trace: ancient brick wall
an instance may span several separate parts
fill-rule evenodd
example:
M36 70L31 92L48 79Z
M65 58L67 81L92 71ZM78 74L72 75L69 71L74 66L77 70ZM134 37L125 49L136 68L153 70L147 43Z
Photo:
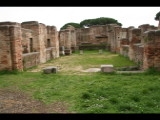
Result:
M57 28L54 26L47 26L47 39L45 43L46 48L48 48L52 51L51 52L52 57L50 58L55 58L59 57L59 46L58 33ZM47 59L48 61L48 58Z
M140 67L142 69L147 69L151 67L158 68L156 69L160 70L160 42L159 31L155 29L157 29L157 27L152 26L148 24L144 24L144 25L139 26L139 28L128 28L128 35L123 35L127 37L126 38L121 37L123 33L120 33L120 38L121 36L120 43L121 47L120 48L120 54L125 55L123 56L128 56L130 60L132 60L137 63Z
M46 62L46 58L45 43L46 38L47 40L46 35L46 30L47 32L46 27L44 24L41 24L36 21L30 21L28 22L22 22L21 24L22 28L29 29L33 31L33 35L31 39L32 43L31 43L33 48L31 49L33 49L32 52L40 52L40 62L42 63Z
M121 37L120 42L120 50L119 54L121 54L125 56L130 56L128 55L129 47L129 42L128 38L124 37Z
M66 29L60 31L59 34L59 45L60 47L64 47L64 52L66 50L72 52L74 52L76 48L77 44L76 39L76 35L75 28L74 27L69 25Z
M115 35L116 33L116 29L114 28L119 26L116 24L109 24L108 26L107 24L107 28L108 40L107 44L108 46L110 51L116 53L117 42L116 39L117 36ZM117 34L118 34L118 33L117 32Z
M10 36L10 32L9 28L11 27L7 26L0 26L0 70L12 70L12 56L11 45Z
M55 27L51 26L46 27L46 25L41 23L39 23L36 21L29 21L27 22L20 23L12 22L0 22L0 70L21 70L40 64L38 63L43 63L49 60L54 58L59 57L59 49L58 32Z
M33 48L32 52L40 52L40 63L43 63L50 59L54 58L59 57L59 45L58 36L58 32L55 26L46 26L45 24L39 23L36 21L30 21L28 22L24 22L21 24L23 28L27 29L32 30L32 46ZM50 57L48 57L49 54L47 53L50 53ZM47 51L49 50L50 52ZM25 34L27 34L26 32ZM54 47L56 48L53 48Z
M112 52L119 53L125 56L128 56L130 60L137 62L143 69L147 69L151 67L158 68L156 69L160 70L160 32L157 27L148 24L144 24L135 29L134 27L122 28L115 24L101 25L93 26L89 28L75 29L74 27L70 26L66 29L58 32L55 26L46 26L45 24L39 23L36 21L27 21L29 22L24 22L20 24L15 22L0 22L0 70L14 70L16 69L21 70L40 64L38 63L43 63L49 60L54 58L59 57L59 48L64 46L64 49L74 51L78 46L85 45L106 45L107 49Z
M33 52L33 48L32 45L31 40L33 37L32 30L21 28L22 34L22 48L23 54Z
M23 54L23 69L26 69L37 65L40 64L40 55L39 54L41 53L37 52L31 52L33 53L29 53Z
M1 22L0 25L0 70L21 70L23 69L22 56L22 51L21 42L22 38L21 33L21 29L20 24L13 22Z
M11 48L12 52L12 58L13 62L12 63L14 71L15 69L18 70L23 70L22 55L22 45L21 41L22 41L21 31L21 27L19 26L14 26L10 28L10 38L12 46Z
M30 52L40 52L40 48L39 45L40 47L39 38L39 33L40 35L39 28L39 23L36 21L31 21L27 22L23 22L21 23L21 27L32 31L32 36L29 36L32 38L25 38L24 36L23 40L24 38L23 42L24 41L26 40L25 39L28 41L32 43L30 44L32 47L32 51ZM24 32L23 34L25 34Z
M117 53L120 53L120 37L121 27L120 26L116 26L114 27L115 35L115 48L114 49L116 50L113 50Z
M120 54L126 57L129 57L129 45L122 45L120 49Z
M108 30L106 25L94 25L96 26L92 26L89 28L85 28L77 29L76 32L76 40L77 46L80 46L80 48L88 47L86 48L95 47L92 49L96 48L94 49L98 48L97 49L101 47L102 45L102 49L104 45L107 46L108 38L107 34L108 36L107 30Z
M146 31L144 34L144 42L145 40L144 47L144 55L143 64L143 68L146 69L153 67L158 69L159 71L160 69L160 30L153 30L151 31Z
M143 57L144 49L144 45L140 43L135 44L133 45L134 55L134 60L138 65L141 69L143 69L143 65L142 67L143 63Z
M71 49L71 39L69 39L70 37L70 32L67 28L66 30L60 31L59 35L60 33L59 38L60 46L64 46L66 50L67 49Z
M135 28L131 29L129 29L129 59L134 61L135 59L135 49L134 51L135 47L134 49L134 44L141 43L141 29Z

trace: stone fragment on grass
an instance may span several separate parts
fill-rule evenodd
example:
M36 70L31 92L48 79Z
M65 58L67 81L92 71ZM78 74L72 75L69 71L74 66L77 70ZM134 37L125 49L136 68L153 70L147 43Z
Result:
M48 74L53 73L57 73L57 67L55 66L50 66L48 67L47 67L43 69L43 73Z
M101 72L104 72L109 73L114 72L114 68L113 65L101 65Z

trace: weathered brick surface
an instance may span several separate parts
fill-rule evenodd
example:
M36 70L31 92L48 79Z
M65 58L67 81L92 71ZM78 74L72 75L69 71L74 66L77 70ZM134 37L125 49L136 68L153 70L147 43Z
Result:
M0 26L0 70L6 69L8 70L12 70L12 55L11 57L12 53L11 48L10 35L9 26Z
M76 50L81 45L105 45L107 49L112 52L124 55L129 57L129 59L134 61L140 64L143 69L147 69L151 67L154 67L160 70L160 31L157 27L147 24L140 25L137 29L132 26L126 28L122 28L116 24L98 25L93 26L89 28L75 29L74 27L70 26L66 29L58 32L55 26L46 26L45 24L39 23L36 21L29 21L27 22L18 23L14 22L0 22L0 70L5 70L3 69L12 70L16 69L20 70L37 65L40 63L43 63L49 60L54 58L59 57L59 54L64 53L68 50L69 55ZM63 50L60 48L64 48Z
M31 52L33 53L29 53L23 54L23 67L24 65L23 69L26 69L37 65L40 64L40 53L38 52Z
M96 25L94 26L89 27L91 28L87 28L77 29L76 32L76 36L77 46L83 45L86 44L101 45L107 45L108 39L107 33L107 29L108 29L106 25Z
M0 55L0 70L13 70L17 69L21 70L23 69L22 58L22 52L21 41L22 39L21 35L21 31L20 24L17 23L13 23L9 22L10 25L6 25L4 24L9 23L7 22L2 23L4 22L0 23L0 52L1 50Z
M10 37L11 43L12 57L12 69L17 70L17 69L19 70L23 70L22 55L22 38L21 27L19 26L14 26L10 27Z
M27 22L20 23L12 22L0 22L0 70L12 70L16 69L21 70L37 65L37 64L46 62L46 61L54 58L59 57L59 49L58 32L54 26L46 26L45 24L39 23L36 21L29 21Z
M160 32L159 30L155 31L151 30L153 31L148 31L144 33L144 42L145 40L144 49L144 57L143 62L144 62L143 66L145 70L146 69L152 67L156 67L154 68L160 69L160 63L159 65L160 59L160 36L159 32Z

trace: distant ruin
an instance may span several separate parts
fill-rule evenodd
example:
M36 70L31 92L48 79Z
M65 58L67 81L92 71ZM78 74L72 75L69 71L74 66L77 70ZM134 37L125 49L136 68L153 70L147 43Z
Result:
M98 25L93 26L89 28L79 28L77 29L72 26L68 26L68 28L64 30L58 31L55 26L46 26L45 24L39 23L36 21L29 21L27 22L18 23L16 22L0 22L0 70L23 70L38 65L38 64L47 62L49 60L57 58L63 55L68 55L72 54L76 50L87 49L85 48L92 49L105 49L115 53L120 54L134 61L140 65L141 69L147 69L153 67L160 71L160 33L159 26L157 27L147 24L140 25L137 29L133 27L123 28L116 24Z

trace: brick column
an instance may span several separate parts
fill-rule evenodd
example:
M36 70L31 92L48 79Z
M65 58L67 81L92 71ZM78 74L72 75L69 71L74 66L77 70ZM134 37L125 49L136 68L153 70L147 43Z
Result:
M23 65L22 58L23 60L22 55L22 38L21 27L19 26L11 26L9 30L10 32L10 36L11 48L12 64L12 69L15 70L23 70Z

